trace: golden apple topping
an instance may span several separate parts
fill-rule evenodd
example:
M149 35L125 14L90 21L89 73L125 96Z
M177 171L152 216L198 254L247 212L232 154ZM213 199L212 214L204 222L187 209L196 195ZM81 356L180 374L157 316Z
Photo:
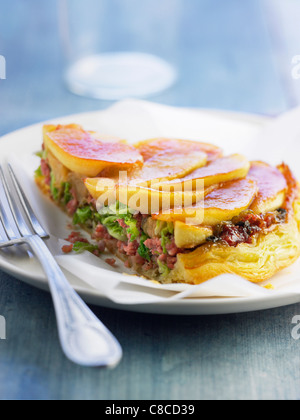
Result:
M280 170L262 162L249 162L245 156L238 154L224 156L220 147L201 142L175 139L160 138L142 141L132 146L119 139L105 137L93 132L85 131L80 125L73 124L64 126L53 126L49 125L44 127L44 144L50 158L59 162L61 176L56 181L65 180L69 171L81 177L88 192L100 207L110 205L117 201L144 215L151 215L153 219L168 222L179 222L200 227L197 233L198 240L208 235L207 227L215 226L222 222L231 220L245 210L250 210L257 214L271 212L281 207L285 199L287 188L286 180ZM176 231L183 230L182 225L177 224ZM185 229L187 234L192 233Z
M67 168L73 172L87 176L96 176L106 167L117 167L121 169L129 169L135 166L139 166L143 164L143 158L137 149L118 139L107 141L107 138L92 132L86 132L81 126L74 124L62 126L53 126L49 125L44 127L44 147L48 150Z

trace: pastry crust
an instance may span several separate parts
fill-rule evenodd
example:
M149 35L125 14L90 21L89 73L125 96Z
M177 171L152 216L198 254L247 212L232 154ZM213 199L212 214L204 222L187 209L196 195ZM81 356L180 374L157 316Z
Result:
M293 264L300 255L300 193L299 186L288 166L283 164L275 168L263 162L248 162L246 158L240 155L223 156L220 149L207 144L170 139L154 139L138 143L128 173L128 185L116 177L116 168L120 162L128 164L128 152L132 149L123 142L115 143L116 159L114 163L113 146L99 143L99 150L94 151L92 163L87 159L87 150L75 160L73 155L66 152L70 146L66 134L71 133L78 140L90 135L85 133L80 126L48 126L44 128L45 149L40 170L36 172L36 181L41 190L72 216L74 225L79 225L91 234L97 245L88 247L97 255L107 249L144 277L166 283L178 283L199 284L223 274L235 274L255 283L266 281L279 271ZM64 154L59 153L53 154L49 140L55 129L57 139L63 138ZM116 209L120 205L125 212L103 216L96 205L96 200L107 210ZM101 195L104 191L109 195L117 193L113 207L102 200ZM191 195L190 204L179 211L175 204L177 194L180 202ZM104 162L106 166L104 171L91 178L84 177L83 173L90 174ZM134 187L138 189L137 207L129 205L131 198L137 196ZM187 190L177 191L169 188L184 184ZM197 190L197 180L201 180L205 190ZM157 196L159 205L154 213L153 200ZM141 211L143 197L148 210ZM111 181L112 189L107 190L107 180ZM103 155L103 150L110 149L109 156ZM77 163L71 167L65 164L70 161ZM196 223L190 223L193 212ZM164 202L164 196L170 197L169 201ZM148 185L153 179L155 184Z
M298 258L300 254L300 237L298 225L300 220L299 216L287 223L276 226L274 230L264 234L258 234L254 239L252 244L241 243L236 247L232 247L225 244L206 244L187 254L179 254L177 263L174 269L166 280L169 282L182 282L193 284L199 284L219 275L228 273L238 275L255 283L259 283L269 279L279 271L293 264Z

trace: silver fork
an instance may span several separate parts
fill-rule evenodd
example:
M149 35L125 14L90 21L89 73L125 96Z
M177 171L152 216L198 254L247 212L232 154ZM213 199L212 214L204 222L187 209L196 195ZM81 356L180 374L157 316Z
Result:
M111 333L93 313L69 284L66 278L43 240L49 238L48 233L44 231L37 218L16 177L11 165L8 165L8 178L0 165L0 220L3 230L2 236L0 230L0 248L21 244L27 244L38 259L48 279L55 310L60 340L63 351L69 360L82 366L95 367L107 366L112 367L118 364L122 356L122 350L120 344ZM28 224L20 209L20 203L24 210L30 223ZM10 185L11 185L16 194L10 193Z

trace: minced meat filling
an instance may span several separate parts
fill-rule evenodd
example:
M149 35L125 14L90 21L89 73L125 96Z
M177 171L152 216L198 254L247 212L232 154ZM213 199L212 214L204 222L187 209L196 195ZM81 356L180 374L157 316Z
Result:
M161 275L166 275L174 268L177 261L177 254L191 252L191 250L179 249L175 244L173 223L155 221L150 216L138 214L132 214L128 208L124 215L124 206L119 203L114 204L113 209L104 208L101 214L97 212L95 201L89 196L84 204L80 203L75 190L70 183L63 183L60 188L55 181L55 176L45 155L37 174L44 177L44 183L48 185L53 199L65 209L69 215L73 217L73 225L82 226L92 232L92 238L97 244L92 244L75 231L66 240L72 244L63 246L64 253L85 251L89 251L98 256L107 249L113 252L117 250L120 255L124 255L126 260L125 264L129 267L140 265L144 271L158 270ZM233 247L237 246L242 243L252 243L254 235L270 229L277 224L286 222L288 211L283 208L276 211L260 215L247 211L242 213L231 221L222 223L214 228L214 235L207 238L207 242L216 243L221 242Z
M259 215L249 211L243 213L238 217L229 222L225 222L215 227L213 236L207 238L207 241L215 243L220 242L226 243L227 245L235 247L242 243L251 243L255 234L262 232L280 223L286 223L287 211L284 209L278 209L277 211Z

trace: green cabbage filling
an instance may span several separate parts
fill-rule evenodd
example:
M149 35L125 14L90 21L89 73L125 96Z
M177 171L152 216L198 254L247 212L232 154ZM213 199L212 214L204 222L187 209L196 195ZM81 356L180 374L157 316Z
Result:
M109 234L116 239L125 242L129 236L131 242L135 241L140 236L140 232L137 226L137 221L128 207L118 202L113 205L108 207L105 207L98 212L90 206L85 206L76 210L73 220L73 225L85 225L88 221L93 222L100 223L107 228ZM118 220L123 220L127 227L125 229L119 224Z

